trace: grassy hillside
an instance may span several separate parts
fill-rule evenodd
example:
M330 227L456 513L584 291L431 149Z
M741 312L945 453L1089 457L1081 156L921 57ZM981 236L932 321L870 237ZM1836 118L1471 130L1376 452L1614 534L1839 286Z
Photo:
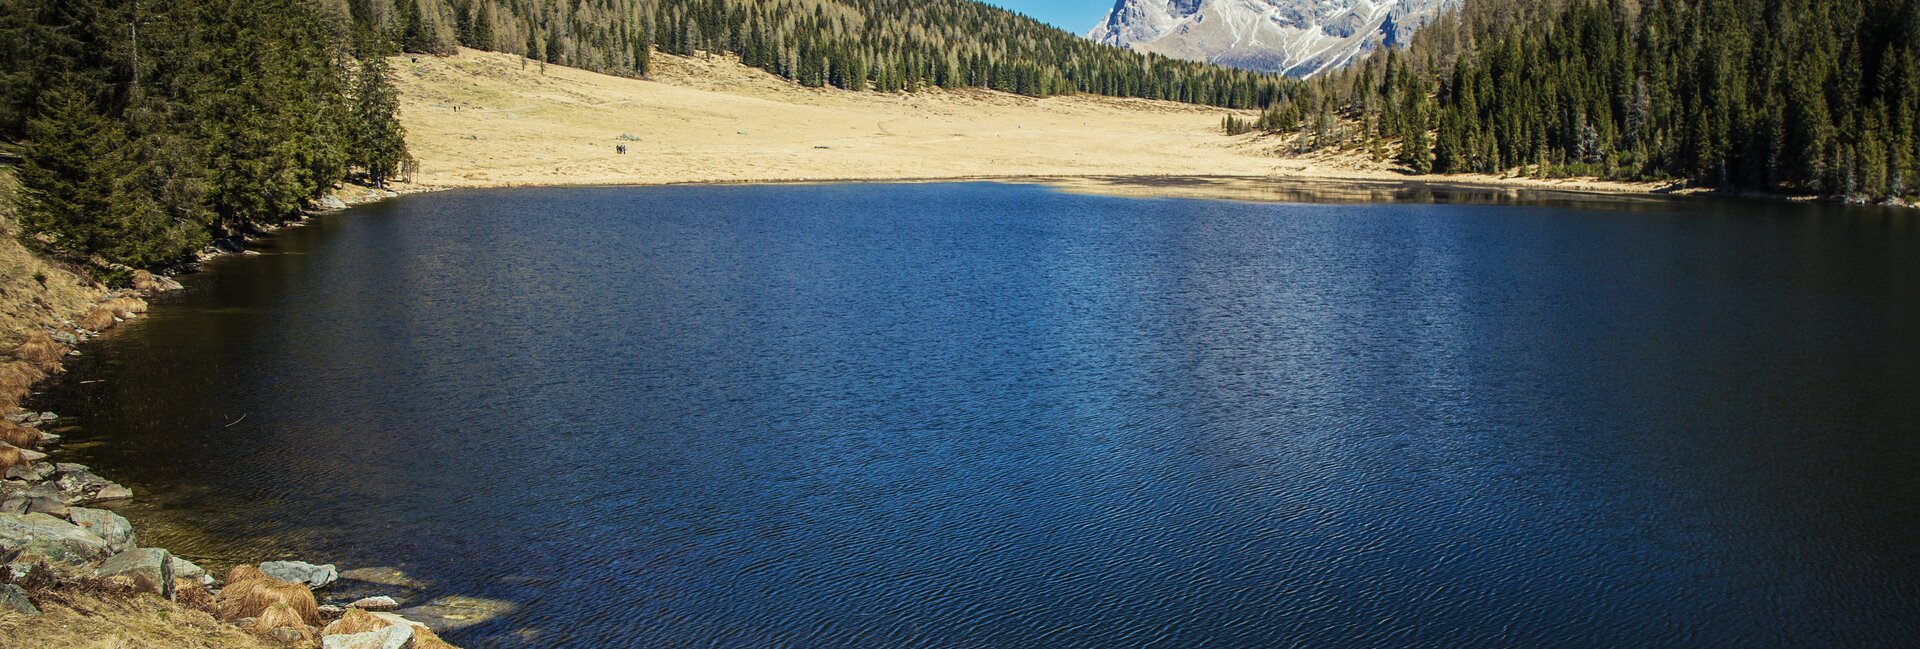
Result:
M1073 92L1180 101L1230 107L1265 106L1291 86L1281 78L1135 52L1097 44L1009 11L968 0L595 0L588 2L552 0L333 0L358 23L391 33L410 51L451 53L455 45L522 55L543 62L635 77L650 72L651 45L666 53L689 55L702 52L735 54L743 63L808 86L833 86L852 90L911 91L928 87L978 87L1041 97Z

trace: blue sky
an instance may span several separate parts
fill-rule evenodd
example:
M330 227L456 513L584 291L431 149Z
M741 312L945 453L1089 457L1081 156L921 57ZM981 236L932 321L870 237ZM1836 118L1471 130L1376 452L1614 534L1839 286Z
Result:
M1097 23L1114 4L1112 0L982 0L986 3L1014 10L1073 33L1082 35Z

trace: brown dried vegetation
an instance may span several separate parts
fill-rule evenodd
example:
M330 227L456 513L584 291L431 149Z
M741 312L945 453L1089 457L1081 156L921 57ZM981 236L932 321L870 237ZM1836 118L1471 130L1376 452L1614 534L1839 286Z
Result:
M234 580L235 573L242 572L236 568L229 576L229 582L218 595L220 617L229 621L261 616L266 610L277 604L286 604L308 625L317 625L320 621L316 599L305 585L285 582L261 574L256 577L243 574L242 579Z
M67 347L53 340L50 335L43 331L34 331L15 349L14 355L17 359L28 362L44 373L60 372L61 361L69 351Z
M20 448L30 448L37 447L43 440L42 433L37 429L0 418L0 443Z

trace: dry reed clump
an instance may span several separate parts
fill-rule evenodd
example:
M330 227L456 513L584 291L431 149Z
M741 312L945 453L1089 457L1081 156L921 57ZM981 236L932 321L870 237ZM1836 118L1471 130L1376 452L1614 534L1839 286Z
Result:
M117 317L124 319L147 311L148 306L145 301L137 298L124 296L114 298L104 302L99 306L110 311Z
M335 635L365 633L380 630L400 623L360 609L349 608L342 617L323 628L320 634L322 638ZM459 649L445 641L424 625L407 622L413 631L411 649Z
M205 612L211 615L218 613L218 606L213 594L200 580L181 577L175 577L174 581L175 585L175 602L184 608Z
M8 403L16 403L27 396L33 385L46 377L46 373L29 361L17 360L0 364L0 399Z
M75 322L81 328L96 332L103 331L113 326L116 322L113 310L101 305Z
M288 645L251 635L236 627L218 621L208 613L151 596L103 593L63 586L49 590L35 590L35 601L44 615L32 617L0 614L0 648L15 649L61 648L82 649L118 649L170 647L205 649L285 649Z
M15 447L10 445L0 445L0 472L18 466L24 466L30 463L23 455L21 449Z
M237 568L229 574L229 583L218 595L220 617L229 621L252 617L258 617L275 604L287 604L307 625L317 625L320 620L317 602L305 585L281 581L261 574L256 577L244 574L237 581L233 578L241 571Z
M391 626L392 623L361 609L348 608L341 618L326 625L319 634L323 637L336 635L364 633L378 630Z
M14 350L13 355L18 359L26 362L45 373L58 371L61 361L69 351L67 347L55 341L46 332L34 331Z
M269 636L278 628L290 628L299 632L303 641L312 641L314 637L313 631L295 608L285 603L274 603L263 611L246 630L252 633L263 636Z
M0 443L20 448L30 448L37 447L44 439L41 432L37 429L0 418Z
M225 583L230 585L245 581L256 579L265 579L269 578L265 573L254 566L248 565L240 565L231 569L226 576Z

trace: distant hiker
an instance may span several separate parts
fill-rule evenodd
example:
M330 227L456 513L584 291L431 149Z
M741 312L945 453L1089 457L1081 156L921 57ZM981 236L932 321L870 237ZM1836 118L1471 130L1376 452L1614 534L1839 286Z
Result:
M616 150L617 154L623 155L627 153L627 147L624 145L617 145Z

